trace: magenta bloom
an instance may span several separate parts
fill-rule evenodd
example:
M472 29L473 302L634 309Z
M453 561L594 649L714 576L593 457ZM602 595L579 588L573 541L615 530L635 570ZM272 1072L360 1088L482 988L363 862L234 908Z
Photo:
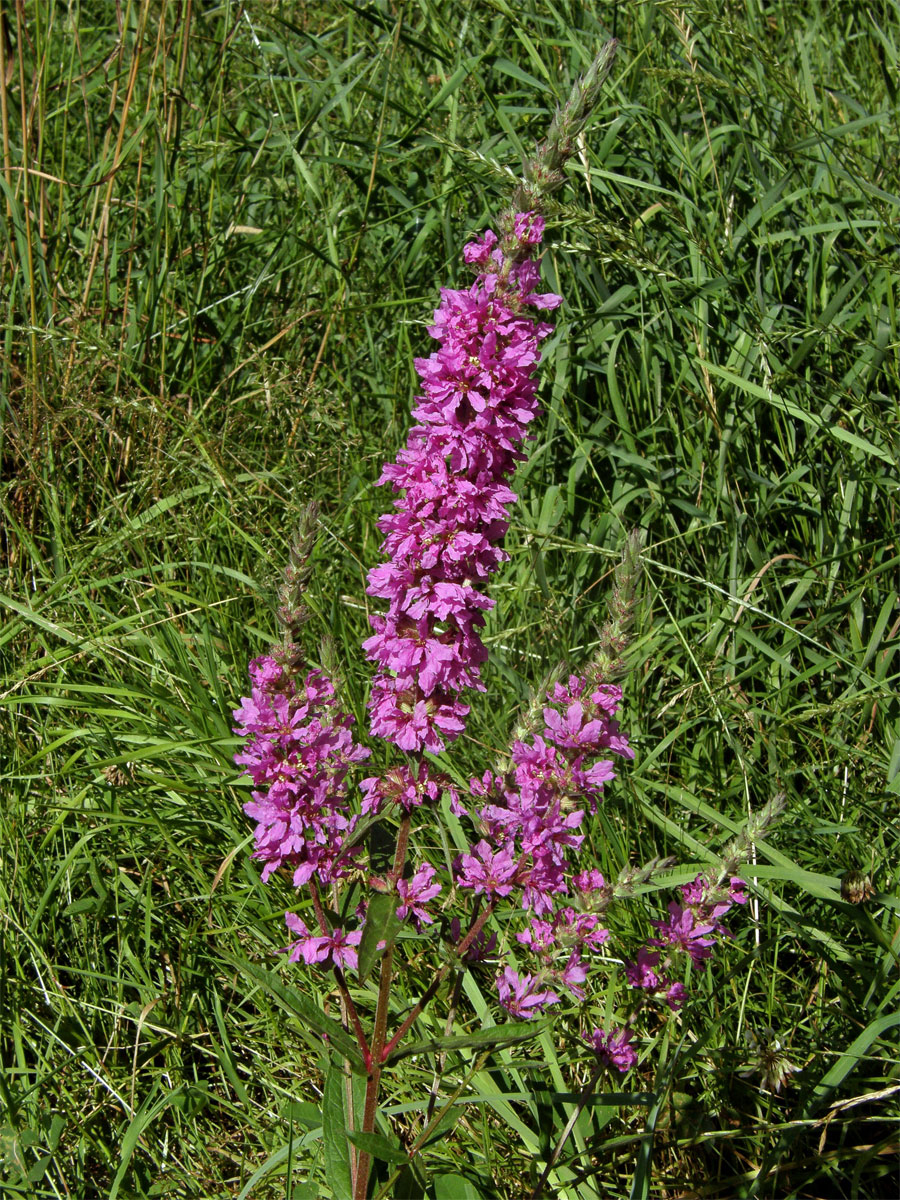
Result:
M427 902L435 898L441 891L441 884L432 882L436 873L434 868L427 862L421 865L410 880L398 880L397 891L403 903L397 908L397 916L402 920L411 918L417 929L421 930L422 923L433 924L433 918L424 907Z
M364 794L361 809L363 814L378 814L385 804L395 804L406 814L425 803L437 803L443 788L451 793L451 807L456 793L446 778L434 776L425 761L419 764L415 775L406 765L387 769L383 775L367 778L361 781L360 787Z
M368 572L368 593L387 602L387 612L370 618L374 634L364 642L364 650L377 667L369 703L371 731L408 752L439 752L462 733L469 707L459 699L465 689L484 690L479 671L488 654L478 633L493 602L479 589L507 556L498 546L508 527L507 508L516 498L506 482L523 456L520 447L538 410L534 373L540 358L538 343L552 328L528 315L527 308L549 309L562 302L556 295L536 293L540 271L530 256L543 234L543 219L530 212L515 217L516 263L506 265L493 232L465 248L464 259L479 271L475 284L467 290L443 290L430 332L439 348L415 364L423 386L412 413L417 420L395 462L385 466L380 481L405 494L394 502L395 511L379 520L386 562Z
M360 943L362 936L362 930L346 933L340 928L334 929L330 935L313 935L302 920L293 913L287 912L285 916L286 923L290 929L300 935L297 940L288 947L290 960L295 962L301 959L309 965L316 965L324 968L333 967L344 969L357 967L358 957L356 948Z
M458 881L459 887L470 888L477 894L506 896L511 892L517 869L517 865L508 848L494 853L486 840L480 840L473 848L475 853L462 855L459 861L460 867Z
M660 955L659 951L652 951L644 947L639 950L636 962L626 963L626 978L631 986L647 990L655 990L663 984L664 976L656 971L659 965Z
M529 1019L538 1015L543 1008L559 1002L559 997L549 989L541 990L541 978L530 975L519 976L512 968L506 967L497 980L497 984L500 1003L511 1015Z
M629 1030L614 1027L608 1034L596 1028L585 1040L593 1049L604 1066L613 1066L623 1074L630 1070L637 1061L637 1055L630 1045L632 1035Z
M649 945L660 946L670 945L687 953L696 967L702 968L711 955L717 929L715 922L702 924L698 924L693 910L684 908L673 901L668 906L670 916L668 922L654 919L651 923L660 931L660 937L649 939Z
M368 757L370 751L356 744L352 735L353 718L337 709L332 683L320 672L310 671L301 683L270 657L260 657L250 662L251 694L234 713L236 732L247 739L244 749L234 757L256 785L244 811L257 821L255 857L264 861L263 881L282 865L293 867L296 887L316 875L325 883L341 874L343 867L338 861L340 848L352 827L345 780L350 767Z

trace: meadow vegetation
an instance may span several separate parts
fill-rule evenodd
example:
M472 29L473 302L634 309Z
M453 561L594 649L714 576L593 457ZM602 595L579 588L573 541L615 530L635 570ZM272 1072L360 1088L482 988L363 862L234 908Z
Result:
M773 795L787 807L746 870L753 897L685 1009L641 1044L639 1068L583 1108L549 1181L557 1197L895 1197L900 1179L900 516L900 296L900 7L895 0L703 0L603 3L434 0L60 3L5 6L0 34L0 418L2 422L0 706L0 1191L28 1197L327 1197L320 1046L290 1008L305 972L279 957L292 890L255 865L230 714L247 690L246 663L276 637L272 597L298 515L314 499L322 514L309 593L311 655L327 632L348 701L365 720L366 570L379 560L380 467L405 441L417 357L441 284L463 285L460 247L490 222L557 102L611 33L622 42L614 72L548 218L543 277L566 300L542 353L543 418L514 486L519 496L486 636L492 658L453 766L462 779L502 747L533 686L562 658L577 664L594 646L612 573L631 529L643 531L643 576L622 719L637 756L609 790L592 833L601 870L675 853L691 879ZM462 1200L441 1176L465 1176L470 1197L528 1196L574 1108L587 1071L564 1028L485 1059L474 1046L449 1051L440 1084L449 1115L390 1194ZM435 1057L403 1059L387 1081L385 1133L409 1147L422 1132ZM489 1009L476 972L460 1000L459 1027L478 1030ZM245 958L267 965L289 988L267 987L232 966ZM424 953L410 971L420 985L436 966Z

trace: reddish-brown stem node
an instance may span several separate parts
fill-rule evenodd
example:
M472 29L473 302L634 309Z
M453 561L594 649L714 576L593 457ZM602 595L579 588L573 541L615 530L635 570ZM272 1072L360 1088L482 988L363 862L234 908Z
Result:
M496 900L492 899L484 910L474 921L472 927L456 948L456 955L454 960L444 964L422 996L404 1020L395 1034L383 1048L379 1062L384 1063L421 1014L459 958L463 957L480 933L495 906Z

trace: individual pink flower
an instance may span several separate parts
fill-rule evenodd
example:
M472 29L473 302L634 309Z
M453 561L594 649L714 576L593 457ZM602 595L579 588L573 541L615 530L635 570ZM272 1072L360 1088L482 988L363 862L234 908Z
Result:
M651 991L660 987L664 976L657 972L660 959L660 951L652 951L643 946L638 953L636 962L626 962L626 978L631 986Z
M583 1000L585 996L583 985L588 977L588 971L586 965L574 949L562 970L554 973L555 978L562 984L579 1000Z
M403 903L397 908L397 917L402 920L411 919L417 930L421 930L422 924L433 924L433 918L424 907L427 902L435 898L441 891L441 884L433 882L436 871L428 862L421 864L410 880L400 879L397 883L397 891Z
M487 841L482 839L473 847L474 853L461 855L459 861L458 885L463 888L471 888L475 894L506 896L512 891L517 865L508 848L494 852Z
M536 1016L546 1007L559 1002L559 998L553 991L546 989L541 990L542 986L540 978L527 974L521 977L511 968L507 966L497 980L498 993L501 1005L513 1016L529 1019Z
M673 1012L682 1007L687 998L687 992L683 983L679 982L674 982L665 990L665 1000L669 1007Z
M584 895L589 895L594 892L602 890L606 886L604 878L601 872L595 868L591 868L574 875L572 880L574 888Z
M301 935L289 948L291 961L298 961L302 958L308 965L316 965L322 967L351 968L356 969L358 960L357 949L362 937L362 930L346 933L340 928L333 929L329 935L313 935L302 920L293 913L288 912L284 916L289 929Z
M585 1041L591 1046L601 1063L606 1066L613 1066L623 1074L630 1070L637 1061L637 1054L631 1046L632 1034L629 1030L614 1027L607 1033L595 1028L590 1036L585 1037Z
M687 953L697 968L705 967L705 960L710 957L715 940L716 927L714 923L697 924L694 912L679 905L673 901L668 905L669 921L655 920L651 922L659 931L660 937L650 939L648 944L661 947L668 945Z

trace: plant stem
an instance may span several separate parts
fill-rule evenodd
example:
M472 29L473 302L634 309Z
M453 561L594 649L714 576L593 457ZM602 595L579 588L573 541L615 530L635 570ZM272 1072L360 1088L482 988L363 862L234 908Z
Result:
M348 989L343 971L336 965L333 970L345 1012L351 1023L357 1038L364 1061L368 1063L371 1056L370 1048L360 1021L358 1013ZM331 930L323 909L314 879L310 879L309 883L310 893L317 922L321 932L325 936L330 936Z
M435 994L443 981L454 967L457 959L463 956L477 937L492 912L496 901L492 900L474 922L469 932L456 949L456 959L444 964L422 996L407 1016L393 1037L384 1047L382 1053L382 1062L386 1060L414 1023Z
M465 971L464 967L456 971L451 993L447 1018L445 1024L445 1037L449 1038L452 1033L463 982ZM438 1054L432 1086L426 1111L426 1123L430 1121L436 1104L441 1079L446 1061L446 1050Z
M366 1088L365 1105L361 1132L370 1133L374 1132L387 1029L392 975L393 949L392 943L386 949L382 958L368 1077ZM390 882L393 887L402 874L407 852L410 827L410 815L405 814L400 824ZM365 1200L371 1166L371 1156L360 1150L357 1159L357 1170L354 1188L354 1200Z
M580 1115L593 1092L600 1074L604 1068L602 1064L597 1064L579 1098L577 1106L565 1127L553 1151L529 1200L538 1200L542 1194L550 1173L556 1164L569 1137Z
M479 1073L492 1054L492 1050L486 1050L475 1061L464 1078L435 1117L429 1121L410 1147L408 1153L411 1162L453 1106L472 1078ZM405 1168L405 1163L392 1173L373 1200L386 1200L392 1188Z

